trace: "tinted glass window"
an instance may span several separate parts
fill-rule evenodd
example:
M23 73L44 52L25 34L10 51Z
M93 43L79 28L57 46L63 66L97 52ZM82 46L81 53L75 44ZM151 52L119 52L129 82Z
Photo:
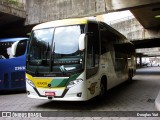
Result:
M103 54L109 51L113 51L113 44L112 46L114 39L115 41L115 34L114 34L107 29L107 27L106 27L102 24L100 24L100 31L101 39L100 37L101 41L101 54Z
M0 42L0 59L7 59L11 58L10 54L11 56L11 47L13 43L14 42Z
M27 44L27 40L23 40L18 43L16 51L16 55L15 56L17 57L25 54Z
M88 33L90 33L86 36L88 36L87 47L87 78L88 78L93 75L97 73L98 69L99 59L99 51L100 53L99 46L99 30L98 23L89 23L88 26Z
M32 33L31 43L30 50L30 59L49 59L49 53L51 49L52 41L53 33L54 29L52 28L49 29L37 30Z
M78 48L79 44L78 46L79 42L78 44L79 37L81 34L81 30L79 25L75 26L60 27L55 29L54 41L55 47L54 52L60 54L72 54L78 51L80 49Z

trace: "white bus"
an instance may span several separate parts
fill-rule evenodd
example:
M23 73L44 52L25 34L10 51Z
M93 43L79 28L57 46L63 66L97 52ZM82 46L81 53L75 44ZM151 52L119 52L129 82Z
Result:
M93 20L81 19L64 19L66 20L61 20L49 22L37 25L33 29L31 34L30 41L28 48L27 56L26 73L26 84L28 97L32 98L45 99L55 100L62 101L85 101L97 96L104 98L108 90L117 85L133 77L135 70L135 52L134 45L130 42L122 35L118 32L106 24L102 22L98 22Z

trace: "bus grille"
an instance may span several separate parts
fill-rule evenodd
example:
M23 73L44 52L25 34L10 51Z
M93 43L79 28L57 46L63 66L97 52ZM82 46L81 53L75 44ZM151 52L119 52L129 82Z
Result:
M18 88L25 87L25 72L24 71L21 71L17 72L12 72L11 75L11 88Z
M8 73L5 73L4 76L4 88L9 88L9 84Z

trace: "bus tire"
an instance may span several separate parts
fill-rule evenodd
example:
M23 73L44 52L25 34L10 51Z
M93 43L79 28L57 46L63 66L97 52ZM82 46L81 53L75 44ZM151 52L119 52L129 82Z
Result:
M100 100L104 100L106 98L107 92L107 81L106 77L102 77L100 84L100 89L99 98Z

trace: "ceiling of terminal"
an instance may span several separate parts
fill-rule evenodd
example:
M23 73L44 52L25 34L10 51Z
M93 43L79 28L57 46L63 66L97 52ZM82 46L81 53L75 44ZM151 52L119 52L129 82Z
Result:
M155 4L153 5L143 6L135 8L130 10L137 19L142 25L144 28L159 28L160 26L160 4Z

